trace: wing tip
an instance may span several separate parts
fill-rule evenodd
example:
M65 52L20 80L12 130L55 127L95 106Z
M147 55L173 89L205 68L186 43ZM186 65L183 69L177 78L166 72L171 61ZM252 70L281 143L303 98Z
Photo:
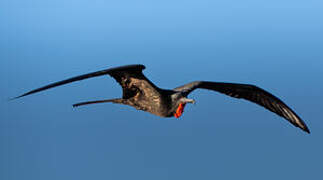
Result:
M295 113L294 113L297 118L295 123L294 121L293 124L297 127L298 127L309 134L311 133L309 129L303 120Z
M309 129L305 123L305 122L300 119L298 119L298 122L291 123L293 124L297 127L299 128L305 132L309 134L311 133Z
M8 98L8 101L12 101L18 99L27 95L29 94L25 94L11 98Z
M311 134L310 130L309 131L308 129L304 131L307 132L309 134Z
M12 101L19 98L19 96L16 97L6 99L8 100L6 101Z
M300 127L301 129L309 134L311 134L311 133L308 127L304 124L304 127Z

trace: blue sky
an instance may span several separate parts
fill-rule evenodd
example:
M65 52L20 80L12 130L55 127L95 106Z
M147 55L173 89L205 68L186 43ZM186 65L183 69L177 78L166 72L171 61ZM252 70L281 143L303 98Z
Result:
M2 84L0 102L0 179L9 180L32 179L64 180L71 179L162 179L318 179L322 179L323 145L322 99L323 37L323 2L318 0L298 1L285 0L259 1L252 0L242 1L233 0L227 1L141 1L120 0L116 1L62 0L51 1L43 0L6 0L0 2L0 80ZM75 109L70 105L82 101L120 97L121 89L111 77L100 77L75 83L13 101L8 102L7 99L43 85L77 75L116 66L141 63L148 68L143 72L157 85L164 88L172 88L194 80L222 81L255 84L271 92L286 102L304 119L313 134L309 135L296 128L283 119L251 103L204 90L197 90L189 96L197 100L196 105L188 105L183 116L178 121L174 118L165 119L121 105L107 104L94 105Z

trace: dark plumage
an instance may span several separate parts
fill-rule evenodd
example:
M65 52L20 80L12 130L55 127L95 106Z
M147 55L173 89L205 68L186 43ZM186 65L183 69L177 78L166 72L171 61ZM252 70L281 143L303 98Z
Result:
M201 81L195 81L171 90L162 89L156 86L145 77L141 71L146 67L142 65L128 65L90 73L78 76L54 83L48 85L31 91L14 98L14 99L22 97L48 89L76 81L103 75L110 75L120 84L123 90L122 98L85 102L72 105L75 107L88 104L110 102L128 105L132 106L139 110L143 110L162 117L180 117L186 104L196 102L192 99L188 99L187 96L193 91L198 88L206 89L216 91L232 97L244 99L255 103L273 112L286 119L294 125L309 133L310 132L306 125L296 113L278 98L266 91L254 85L230 83Z

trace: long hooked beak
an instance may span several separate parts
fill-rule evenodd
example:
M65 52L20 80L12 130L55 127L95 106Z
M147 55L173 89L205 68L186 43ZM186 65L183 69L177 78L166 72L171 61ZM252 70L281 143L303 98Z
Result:
M195 104L195 100L193 99L183 98L182 100L184 101L182 102L189 103Z

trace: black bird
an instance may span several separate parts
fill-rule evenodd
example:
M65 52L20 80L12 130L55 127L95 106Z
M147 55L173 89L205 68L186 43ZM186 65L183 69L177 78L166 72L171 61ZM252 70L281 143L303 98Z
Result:
M123 90L122 98L111 99L105 100L91 101L79 103L72 105L75 107L90 104L110 102L132 106L139 110L143 110L162 117L174 117L179 118L182 114L187 103L195 103L195 100L186 98L188 95L197 88L207 89L219 92L235 98L241 98L257 104L273 112L287 120L295 126L300 128L306 132L310 133L309 129L299 116L281 100L270 93L256 86L247 84L228 83L222 82L196 81L189 83L171 90L162 89L153 84L150 80L146 78L142 72L145 67L144 65L128 65L94 72L78 76L54 83L45 86L28 92L12 99L16 99L51 88L69 83L103 75L109 75L115 79L121 86Z

